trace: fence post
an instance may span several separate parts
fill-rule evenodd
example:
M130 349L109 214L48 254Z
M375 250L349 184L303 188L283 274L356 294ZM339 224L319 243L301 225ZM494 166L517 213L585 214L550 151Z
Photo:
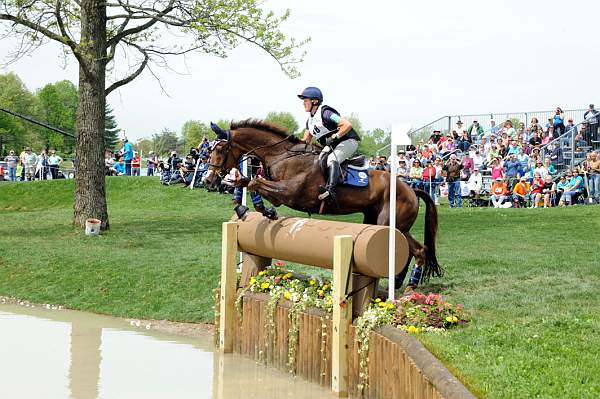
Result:
M332 378L331 382L333 392L339 397L344 397L348 396L348 387L349 383L348 370L348 347L350 327L352 320L352 304L350 298L342 306L346 293L351 290L352 281L350 274L350 270L353 247L353 238L349 235L334 236L333 277L333 312L332 361Z
M238 225L234 222L226 222L222 224L222 248L221 271L220 304L219 350L224 353L231 353L233 350L233 333L235 326L235 311L234 307L236 294L236 285L237 281L236 270L237 266L236 261L237 249L237 235Z
M572 169L573 168L575 164L574 163L575 145L575 129L571 129L571 158L570 169Z

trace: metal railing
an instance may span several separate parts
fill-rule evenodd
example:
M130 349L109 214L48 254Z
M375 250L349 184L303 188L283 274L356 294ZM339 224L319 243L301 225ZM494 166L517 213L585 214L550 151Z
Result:
M543 160L554 153L558 158L551 161L559 174L569 169L571 169L577 166L586 159L586 154L590 151L597 149L598 144L592 140L597 135L589 133L584 135L580 140L576 140L578 133L584 131L587 127L587 122L583 121L569 129L563 134L544 145L540 147L540 154Z
M464 129L468 129L474 121L478 121L485 131L490 131L491 125L491 121L494 120L497 127L500 129L506 120L516 121L524 123L525 127L528 128L533 118L537 119L540 125L544 126L555 114L555 110L550 110L546 111L509 112L482 114L470 114L446 116L438 119L418 129L413 130L410 134L414 144L416 140L423 139L425 143L434 130L439 130L444 134L449 134L455 129L457 121L462 121ZM583 120L583 116L587 109L572 109L570 110L563 110L565 122L571 117L574 121L579 121ZM513 127L517 129L518 125Z

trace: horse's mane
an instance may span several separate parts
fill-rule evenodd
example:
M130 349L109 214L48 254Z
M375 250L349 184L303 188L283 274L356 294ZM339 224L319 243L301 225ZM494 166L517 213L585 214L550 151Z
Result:
M266 131L274 134L283 138L288 137L288 141L292 143L300 143L301 141L297 136L291 135L283 128L263 120L255 119L248 119L242 121L232 122L230 128L232 130L243 128L251 128Z

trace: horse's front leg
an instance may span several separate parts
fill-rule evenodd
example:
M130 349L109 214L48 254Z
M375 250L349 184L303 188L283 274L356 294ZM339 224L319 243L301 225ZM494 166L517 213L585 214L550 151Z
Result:
M288 205L288 199L293 198L298 195L298 185L286 180L278 182L259 177L252 180L248 185L248 190L253 191L259 194L270 202L275 206L279 206L284 203ZM277 220L277 211L272 207L264 210L263 215L273 220Z

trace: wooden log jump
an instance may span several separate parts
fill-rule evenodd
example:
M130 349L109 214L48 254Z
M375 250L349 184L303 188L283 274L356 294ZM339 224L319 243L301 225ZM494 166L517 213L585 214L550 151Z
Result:
M246 219L223 223L221 292L220 303L220 326L219 349L227 354L233 350L233 332L235 320L234 307L236 296L236 254L239 248L244 254L240 285L245 286L250 278L270 264L273 258L325 268L333 269L333 292L332 383L332 390L339 396L348 396L348 363L349 333L353 315L369 302L374 292L374 287L360 298L360 306L353 306L351 299L342 303L352 287L369 279L376 283L376 278L387 277L388 269L389 227L313 219L283 217L276 221L269 220L257 212L247 214ZM409 252L407 240L400 231L396 230L396 273L400 272L408 260ZM354 279L348 279L351 272L355 273Z

